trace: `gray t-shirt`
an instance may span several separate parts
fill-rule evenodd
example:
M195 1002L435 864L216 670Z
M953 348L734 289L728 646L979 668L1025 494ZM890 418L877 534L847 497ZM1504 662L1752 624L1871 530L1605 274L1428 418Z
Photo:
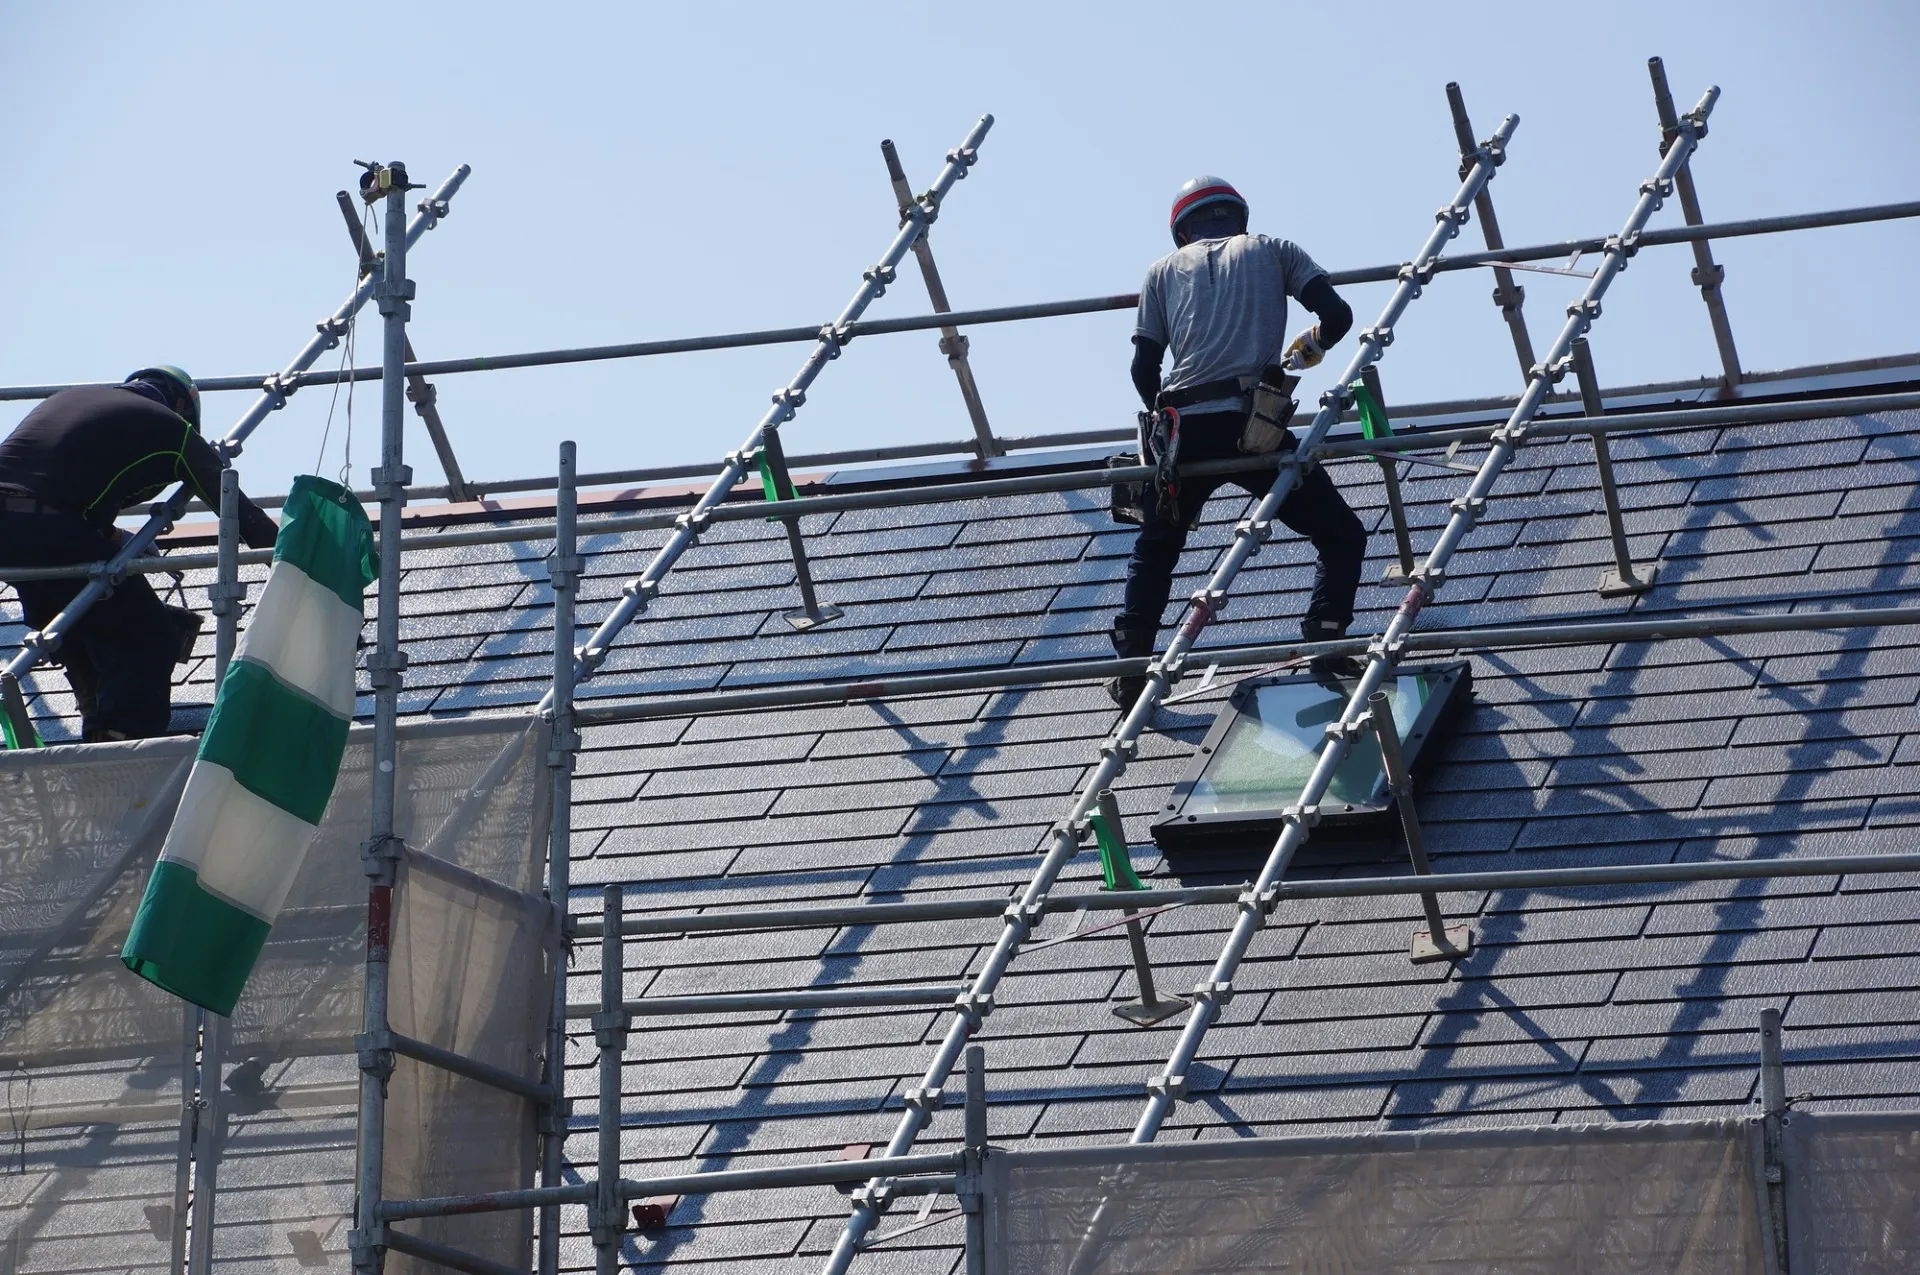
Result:
M1173 361L1161 387L1164 392L1234 377L1257 376L1264 367L1280 362L1286 345L1287 297L1299 298L1304 287L1327 272L1291 241L1252 234L1193 242L1152 264L1140 293L1135 333L1167 347ZM1243 395L1189 405L1184 412L1245 410L1249 400Z

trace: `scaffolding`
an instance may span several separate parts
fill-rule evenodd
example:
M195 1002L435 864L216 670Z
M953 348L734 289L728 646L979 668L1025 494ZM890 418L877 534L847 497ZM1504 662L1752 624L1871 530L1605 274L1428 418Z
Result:
M1920 854L1825 855L1790 859L1433 873L1376 694L1406 655L1918 624L1920 607L1415 630L1518 447L1538 438L1590 438L1615 561L1597 592L1631 598L1653 581L1652 566L1631 561L1606 440L1622 433L1920 408L1920 392L1753 402L1731 338L1711 239L1920 216L1920 202L1705 224L1689 169L1719 90L1677 115L1658 58L1650 64L1662 137L1659 164L1617 234L1520 249L1503 247L1488 188L1519 122L1513 115L1476 143L1458 85L1447 89L1461 155L1460 182L1419 250L1403 264L1333 274L1332 282L1395 281L1394 292L1291 453L1186 467L1193 474L1273 470L1272 487L1235 526L1231 543L1160 654L578 703L575 696L712 523L773 517L784 525L802 606L786 619L801 631L836 618L813 584L800 519L809 514L1102 487L1152 478L1147 466L1008 475L825 495L798 493L792 466L968 452L982 461L1023 449L1131 439L1115 430L1028 440L996 437L988 426L962 328L982 324L1128 308L1134 295L953 312L926 241L946 197L976 162L993 117L978 120L922 195L913 196L891 142L882 145L902 224L850 302L825 326L433 362L412 358L407 250L441 219L468 171L462 166L407 221L404 165L373 168L386 215L384 252L357 241L363 274L355 291L280 374L209 379L202 387L262 392L221 446L229 464L252 429L301 385L382 380L382 456L366 497L380 506L377 641L367 660L375 717L367 740L364 947L353 1058L357 1160L348 1248L358 1275L378 1275L390 1254L477 1275L525 1271L524 1250L540 1275L563 1269L561 1206L584 1206L600 1275L616 1273L630 1206L656 1197L829 1184L851 1187L852 1211L823 1271L845 1272L898 1198L954 1194L967 1220L967 1270L1098 1269L1120 1234L1109 1201L1138 1166L1204 1159L1187 1149L1151 1148L1255 936L1287 901L1411 895L1427 899L1428 940L1442 960L1462 955L1471 937L1444 927L1433 892L1920 871ZM573 916L570 858L574 758L585 726L773 707L872 701L953 690L1084 682L1115 675L1144 675L1147 690L1116 725L1018 897L637 916L621 886L604 887L598 915ZM629 1179L621 1175L622 1070L635 1017L886 1006L944 1006L952 1017L890 1140L874 1159ZM1075 911L1133 912L1200 902L1234 905L1238 916L1211 972L1186 998L1187 1018L1171 1057L1152 1079L1129 1149L1069 1154L989 1152L985 1060L974 1038L992 1013L997 984L1046 916ZM1328 653L1365 657L1365 666L1259 875L1244 884L1088 894L1051 892L1094 830L1094 818L1171 689L1198 669L1250 668ZM443 489L413 488L403 449L405 402L431 406L429 376L802 341L814 347L751 433L720 465L579 475L574 444L561 443L555 477L487 484L464 479L435 417L428 424L449 480ZM482 740L436 828L415 845L400 826L401 564L409 550L506 542L549 542L554 660L536 720L480 718ZM1408 594L1382 635L1334 641L1198 646L1305 466L1352 456L1395 468L1467 446L1489 448L1424 561L1414 562L1398 502L1392 504ZM1002 928L982 969L967 983L629 998L622 983L627 941L652 935L998 918ZM435 1039L397 1029L392 1003L397 928L416 923L395 898L413 874L517 910L501 932L554 931L512 949L538 964L538 1057L510 1066L453 1027ZM1441 272L1487 268L1527 384L1501 424L1422 428L1383 438L1334 435L1385 351L1403 314ZM1688 243L1723 367L1712 407L1606 413L1586 338L1612 280L1643 247ZM786 458L778 438L819 375L857 336L937 330L975 432L966 442ZM176 490L108 563L0 571L8 579L86 576L83 593L0 673L10 716L25 722L20 680L125 573L212 568L216 679L233 652L245 590L239 570L268 556L238 549L236 474L223 474L214 552L148 554L189 502ZM420 1079L402 1063L520 1103L498 1125L540 1184L435 1195L422 1188L446 1181L411 1162L392 1191L392 1104L418 1120ZM1369 730L1379 733L1413 859L1411 874L1305 881L1286 878L1340 760ZM1752 1147L1757 1205L1731 1226L1769 1270L1813 1269L1794 1238L1819 1229L1822 1206L1790 1199L1820 1131L1787 1138L1777 1015L1762 1024L1766 1111L1752 1126L1699 1131L1703 1145ZM198 1130L219 1124L219 1075L233 1025L204 1014L188 1021L176 1081L183 1107L168 1268L206 1275L215 1259L219 1156ZM443 862L493 791L534 766L546 824L544 886L470 880ZM669 536L585 643L575 646L582 535L665 529ZM553 521L407 534L408 500L551 488ZM1536 360L1513 270L1592 252L1601 260L1545 355ZM1039 1266L1014 1255L1021 1176L1063 1166L1079 1171L1083 1198ZM581 486L713 475L687 508L580 518ZM384 320L380 367L310 371L370 299ZM599 1049L597 1116L583 1123L565 1098L565 1045L585 1028ZM934 312L902 320L863 319L913 252ZM964 1074L964 1142L958 1151L918 1152L915 1144L946 1100L957 1069ZM601 945L599 997L570 1002L563 947L590 939ZM1395 1154L1399 1144L1361 1138L1243 1151L1242 1157ZM494 1228L464 1246L436 1221L537 1216L538 1226ZM565 1160L565 1136L589 1129L598 1141L591 1179ZM1477 214L1488 250L1448 255L1444 249ZM1647 219L1678 191L1687 226L1649 231ZM45 397L64 386L0 388L0 400ZM1463 1138L1463 1153L1526 1139ZM767 500L739 499L756 470ZM1554 390L1571 372L1579 394Z

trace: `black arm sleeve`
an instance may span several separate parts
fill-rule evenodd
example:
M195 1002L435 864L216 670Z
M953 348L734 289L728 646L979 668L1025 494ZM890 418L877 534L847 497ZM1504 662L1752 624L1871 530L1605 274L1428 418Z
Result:
M185 479L198 498L217 513L219 508L222 465L219 454L196 432L189 436L182 450L186 471ZM277 526L272 518L242 493L239 498L239 529L241 538L251 549L271 549L277 538Z
M1135 352L1130 371L1132 382L1146 407L1151 410L1159 390L1161 367L1165 349L1163 345L1148 338L1136 335L1133 339Z
M1300 293L1300 302L1317 315L1321 347L1329 349L1351 329L1353 320L1351 308L1336 294L1325 275L1314 278Z

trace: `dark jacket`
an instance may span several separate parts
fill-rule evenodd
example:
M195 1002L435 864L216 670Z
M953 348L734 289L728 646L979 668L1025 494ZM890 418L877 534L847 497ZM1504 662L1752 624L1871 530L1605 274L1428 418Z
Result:
M217 510L222 463L218 453L181 416L136 392L117 387L83 387L59 392L35 407L0 445L0 486L32 494L53 507L81 516L105 531L122 510L149 501L175 482L185 482L196 497ZM245 543L256 548L272 547L276 532L273 520L243 495L240 502L240 530Z

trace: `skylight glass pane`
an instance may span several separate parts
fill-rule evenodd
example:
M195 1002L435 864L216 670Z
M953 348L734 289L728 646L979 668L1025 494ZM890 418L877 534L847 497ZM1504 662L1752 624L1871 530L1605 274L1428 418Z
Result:
M1328 741L1324 728L1338 717L1350 692L1301 679L1257 687L1242 696L1236 717L1181 810L1185 816L1252 811L1277 810L1295 802ZM1377 742L1369 735L1359 738L1336 773L1323 805L1371 801L1386 782ZM1428 700L1436 693L1442 674L1432 671L1407 671L1385 685L1397 731L1402 740Z

